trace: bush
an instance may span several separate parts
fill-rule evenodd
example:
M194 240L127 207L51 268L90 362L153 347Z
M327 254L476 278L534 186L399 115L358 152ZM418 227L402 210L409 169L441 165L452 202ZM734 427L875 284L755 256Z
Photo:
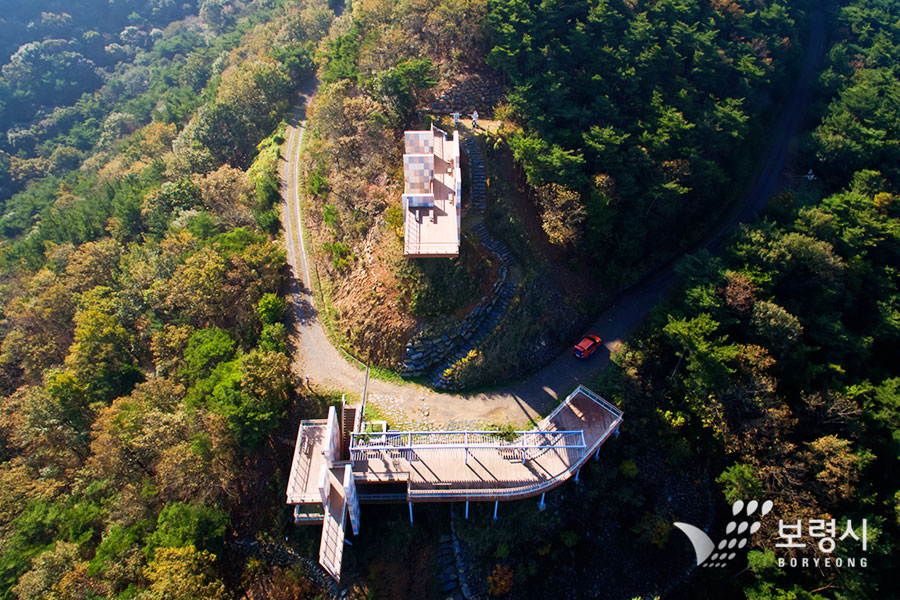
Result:
M349 267L349 259L353 258L349 248L344 242L326 242L323 246L324 251L332 255L332 264L336 270L343 270Z
M214 508L201 505L178 502L167 505L160 513L157 522L157 528L149 537L144 549L149 560L157 548L180 548L193 546L220 556L223 549L225 529L228 519L226 514Z
M285 303L283 299L272 293L266 293L260 300L257 305L257 313L264 325L271 325L279 322L283 315L285 307Z

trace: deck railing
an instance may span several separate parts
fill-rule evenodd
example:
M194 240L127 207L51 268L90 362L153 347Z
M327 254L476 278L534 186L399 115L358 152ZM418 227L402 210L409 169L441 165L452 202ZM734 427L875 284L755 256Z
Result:
M510 452L521 460L528 460L547 450L572 450L584 452L586 446L583 431L540 431L530 430L511 433L492 431L390 431L383 433L355 433L350 436L350 460L366 460L382 458L397 458L402 457L411 460L416 460L416 452L426 450L462 450L467 453L474 450L493 450Z
M615 420L605 431L592 448L586 448L584 444L569 446L554 446L558 449L574 449L574 454L569 456L571 462L563 472L544 478L539 478L517 482L506 482L504 487L479 488L466 485L456 485L451 481L446 487L424 486L418 489L410 487L407 499L414 501L445 499L457 499L474 500L519 499L536 495L553 488L574 475L591 456L588 451L600 446L618 428L619 420ZM558 433L573 433L571 432L554 432Z
M309 470L312 462L311 454L313 450L314 442L311 438L311 431L316 428L323 428L327 421L321 420L302 421L298 429L298 434L294 452L287 490L289 504L293 496L305 489L310 476Z
M369 450L380 451L392 451L450 449L546 449L561 448L584 449L586 446L582 430L568 431L538 431L532 430L509 433L493 431L390 431L383 433L355 433L351 435L350 449L352 458L358 458L354 452L362 453Z

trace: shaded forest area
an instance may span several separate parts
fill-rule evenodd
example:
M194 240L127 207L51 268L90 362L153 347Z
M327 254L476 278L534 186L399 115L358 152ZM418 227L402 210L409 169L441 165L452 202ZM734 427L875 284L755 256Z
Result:
M527 516L521 531L504 530L510 540L486 542L489 520L468 534L484 568L517 596L585 598L613 589L629 590L644 578L643 598L671 589L673 556L693 556L684 536L671 526L675 520L703 524L696 507L708 496L717 506L707 531L724 532L734 500L772 499L776 506L752 541L746 571L737 562L727 569L696 569L675 597L825 600L896 597L898 590L894 567L900 533L900 493L898 489L900 406L900 277L900 201L894 150L900 121L894 102L900 92L900 73L894 60L900 40L895 2L866 0L830 9L831 46L818 81L815 126L798 148L797 159L814 167L822 180L801 183L773 198L758 221L735 232L717 257L705 252L685 258L678 267L680 282L671 299L655 309L647 325L613 356L614 365L591 385L625 410L621 439L607 445L582 490L567 490L557 509L558 525L547 528L545 520ZM806 533L810 520L834 518L839 538L851 522L858 539L865 518L868 547L848 536L833 548ZM867 558L866 568L778 568L776 557ZM803 549L779 549L778 520L803 523ZM546 540L554 555L573 549L566 567L542 567L540 543ZM689 505L669 477L691 488ZM697 467L709 473L709 481L696 474ZM565 503L584 503L578 511Z
M500 2L493 4L488 22L493 46L485 59L510 82L508 115L516 126L503 137L523 168L551 242L573 248L609 286L628 281L702 232L736 195L754 168L766 129L792 89L791 76L798 67L808 25L808 2L688 1L668 0L659 2Z

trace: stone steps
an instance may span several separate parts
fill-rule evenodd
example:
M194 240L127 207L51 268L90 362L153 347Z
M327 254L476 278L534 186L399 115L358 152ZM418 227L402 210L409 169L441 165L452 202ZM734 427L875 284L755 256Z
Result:
M467 118L475 110L480 111L484 117L505 97L502 87L493 82L485 81L468 81L458 83L435 99L430 106L430 112L438 114L450 114L456 111L462 113L463 118Z
M435 368L431 378L432 385L437 389L447 389L453 387L455 383L452 378L445 375L446 370L453 371L457 364L496 330L508 308L517 288L515 284L505 281L499 294L497 302L493 304L493 309L465 343L458 346L454 353L439 363Z
M468 138L462 143L462 148L469 160L470 170L470 200L469 213L477 215L484 214L486 207L487 195L486 174L484 157L480 145L473 138Z
M497 330L518 288L518 282L511 281L510 273L515 261L509 248L490 234L479 219L470 229L470 233L476 236L480 244L499 260L498 278L489 294L481 299L477 307L467 315L460 325L452 332L427 339L410 342L406 349L406 358L401 368L401 374L406 377L416 377L427 375L434 388L445 389L455 386L451 373L458 367L459 362ZM475 139L469 138L463 141L462 147L469 159L470 171L470 199L468 212L473 215L483 215L486 209L487 191L485 160L481 147ZM449 370L451 377L444 376Z
M458 569L451 536L441 534L437 554L437 561L442 593L441 598L445 598L449 600L463 600L464 597L460 585Z

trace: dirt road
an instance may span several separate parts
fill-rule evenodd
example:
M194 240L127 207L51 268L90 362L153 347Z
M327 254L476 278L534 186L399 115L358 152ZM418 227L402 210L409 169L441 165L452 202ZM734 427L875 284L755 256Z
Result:
M369 402L377 406L396 422L415 423L425 427L446 428L470 425L480 422L527 424L528 420L545 414L580 382L586 381L608 366L610 352L636 327L674 284L674 259L661 265L619 296L618 300L598 317L589 330L603 338L606 347L587 361L578 361L567 351L525 380L494 391L476 394L437 393L421 386L373 380L369 383ZM340 354L330 343L317 316L311 292L310 275L304 245L299 197L298 158L304 131L304 110L299 108L287 133L286 160L283 171L283 190L285 233L288 258L293 274L292 305L297 318L295 371L303 378L308 377L313 388L360 392L363 386L364 373ZM750 221L777 188L779 178L789 151L790 143L800 127L818 62L825 48L825 17L820 6L812 15L810 40L793 95L775 130L770 147L746 194L690 252L705 248L714 248L737 223Z

